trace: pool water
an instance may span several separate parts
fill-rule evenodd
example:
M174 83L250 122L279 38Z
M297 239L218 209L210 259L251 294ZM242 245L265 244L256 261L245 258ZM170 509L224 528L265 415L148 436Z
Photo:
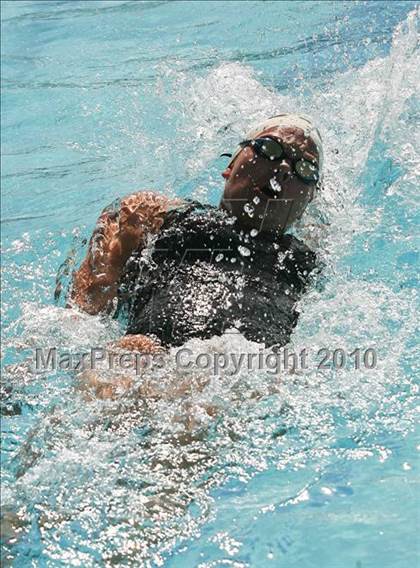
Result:
M418 565L418 429L416 423L418 356L416 341L418 246L413 229L418 219L418 14L415 2L262 2L6 1L1 3L3 73L2 184L3 353L2 364L2 489L3 563L15 566L175 566L411 568ZM313 243L324 264L323 276L300 303L301 315L289 348L309 350L309 369L292 375L242 370L238 377L226 374L176 396L176 371L154 372L149 379L167 395L139 400L124 391L111 401L87 397L70 371L36 374L30 370L35 346L85 351L119 336L118 321L72 313L53 300L56 272L74 246L80 255L100 210L117 197L138 189L155 189L169 195L187 196L217 204L222 186L220 152L232 150L250 125L281 110L309 113L320 127L325 144L325 186L295 232ZM376 350L376 368L355 368L348 356L345 368L317 368L319 349ZM238 335L191 343L193 352L247 352L260 349Z

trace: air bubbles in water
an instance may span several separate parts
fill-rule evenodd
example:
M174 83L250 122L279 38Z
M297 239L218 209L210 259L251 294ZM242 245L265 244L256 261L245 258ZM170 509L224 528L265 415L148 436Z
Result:
M255 204L259 204L260 202L260 198L257 196L256 195L253 199L253 203Z
M254 215L254 211L255 213L254 207L250 204L248 203L244 205L244 210L248 215L251 219Z
M277 193L279 193L282 191L282 187L281 185L275 177L272 177L270 180L270 186L273 191Z
M238 245L238 250L241 255L245 257L246 257L250 256L251 252L248 248L242 245L240 245L239 247Z

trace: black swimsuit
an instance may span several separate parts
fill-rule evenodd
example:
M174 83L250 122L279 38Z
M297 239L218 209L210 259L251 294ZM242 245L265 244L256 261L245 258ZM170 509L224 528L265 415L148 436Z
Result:
M291 235L259 234L252 236L236 228L233 218L219 208L188 201L183 207L167 213L164 223L152 247L134 254L127 263L119 292L119 314L126 314L128 334L155 334L163 344L179 346L192 337L209 338L234 328L248 339L270 345L286 345L298 318L295 306L308 282L309 276L316 266L316 255L300 241Z

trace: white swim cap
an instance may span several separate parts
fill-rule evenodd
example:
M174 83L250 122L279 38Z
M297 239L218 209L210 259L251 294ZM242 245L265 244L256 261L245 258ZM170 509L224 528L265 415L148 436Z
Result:
M309 137L315 143L319 157L319 171L322 172L323 158L322 140L318 129L314 126L312 121L308 116L289 113L281 113L258 124L245 134L245 139L249 140L254 138L260 134L263 131L273 127L277 127L287 126L301 128L304 132L305 136ZM237 155L238 152L234 154Z

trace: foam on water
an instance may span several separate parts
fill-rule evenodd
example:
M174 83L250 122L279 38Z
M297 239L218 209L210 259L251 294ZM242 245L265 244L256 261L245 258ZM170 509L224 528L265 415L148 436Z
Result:
M418 308L414 288L399 285L399 274L376 272L375 242L383 236L403 241L404 255L416 248L400 219L411 219L419 163L414 122L418 15L414 10L395 32L390 55L331 78L329 84L287 96L265 87L251 67L238 63L223 63L198 78L185 72L172 72L176 91L162 96L168 105L177 102L175 138L185 156L187 145L201 150L188 158L184 173L194 175L206 168L217 151L232 147L252 124L280 110L304 112L314 117L325 142L325 185L296 232L311 239L325 265L322 281L306 295L299 307L301 314L290 348L297 352L306 347L310 352L312 365L304 372L276 374L243 370L238 374L223 373L218 379L204 372L185 373L170 366L132 377L133 385L107 401L88 396L83 384L64 372L34 378L20 354L33 347L61 346L75 351L104 344L119 335L118 325L108 319L84 315L50 305L51 290L43 284L65 254L52 256L47 252L65 248L57 237L39 251L27 235L12 243L10 251L21 261L7 268L10 288L23 269L29 286L22 290L22 314L3 333L7 353L11 353L6 381L7 401L19 403L21 426L15 432L13 416L5 420L9 436L5 444L3 506L23 527L9 547L18 563L29 556L57 565L161 565L179 543L196 536L215 518L214 489L251 481L259 473L281 471L286 481L281 496L266 494L264 504L295 507L314 498L310 491L335 460L389 459L396 439L412 431L415 421L415 352L413 342ZM374 348L378 355L377 369L318 370L316 354L323 347L351 352L356 348ZM258 353L262 348L235 334L187 344L194 353ZM226 531L218 531L209 540L224 553L223 558L233 562L243 545ZM201 191L201 198L211 198L216 182L212 172ZM347 259L362 246L366 258L356 267ZM331 484L318 490L326 499L340 491ZM371 186L384 167L388 174L383 184ZM25 265L25 253L35 251L36 261ZM247 516L246 497L238 505Z

